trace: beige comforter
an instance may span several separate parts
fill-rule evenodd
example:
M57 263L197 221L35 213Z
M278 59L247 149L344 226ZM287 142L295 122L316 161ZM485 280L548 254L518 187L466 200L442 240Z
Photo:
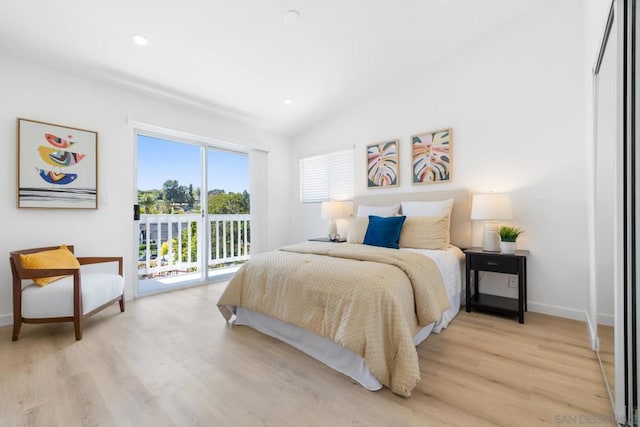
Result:
M236 273L218 302L219 309L228 321L232 315L227 306L242 306L303 328L329 339L363 357L370 371L380 382L399 395L408 396L420 379L417 353L412 339L418 329L438 320L449 304L441 275L434 261L421 254L364 245L308 242L285 247L280 250L255 256Z

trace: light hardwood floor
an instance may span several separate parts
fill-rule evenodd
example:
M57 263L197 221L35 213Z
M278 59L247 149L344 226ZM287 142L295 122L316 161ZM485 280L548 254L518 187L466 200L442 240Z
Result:
M422 379L410 398L402 398L385 389L371 393L340 374L287 345L246 327L227 327L215 304L225 284L216 284L143 298L127 303L127 312L120 314L115 305L86 322L83 340L76 343L71 324L47 325L23 325L19 342L11 342L10 327L0 328L0 426L262 426L460 426L609 425L611 410L595 354L589 350L584 323L527 312L524 326L513 319L462 311L441 334L433 334L418 347Z

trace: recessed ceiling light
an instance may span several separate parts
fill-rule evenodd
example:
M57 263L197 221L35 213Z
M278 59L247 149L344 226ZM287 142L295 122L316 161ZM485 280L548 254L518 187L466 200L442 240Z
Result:
M293 24L298 22L300 18L300 13L296 10L291 10L287 11L284 16L284 20L288 23L289 23Z
M147 38L144 36L140 34L135 34L131 37L134 43L139 46L144 46L148 45L149 42Z
M283 100L283 102L285 105L289 105L292 104L292 100L288 98L287 98Z

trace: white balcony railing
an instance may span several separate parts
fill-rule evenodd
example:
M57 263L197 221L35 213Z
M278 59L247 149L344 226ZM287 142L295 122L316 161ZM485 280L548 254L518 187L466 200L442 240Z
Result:
M208 269L213 269L249 259L250 253L250 214L208 215L205 225L208 244L206 248L199 235L204 219L198 214L142 214L139 223L139 243L144 249L138 261L138 276L144 278L166 274L198 271L202 263L203 252L206 257Z

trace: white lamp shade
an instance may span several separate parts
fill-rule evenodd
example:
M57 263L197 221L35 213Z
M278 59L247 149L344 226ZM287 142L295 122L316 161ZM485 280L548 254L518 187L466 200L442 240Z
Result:
M511 198L509 193L488 193L486 194L473 194L472 203L471 220L490 220L511 219L513 216Z
M336 219L345 218L349 216L352 210L352 202L330 201L322 202L321 209L321 217L324 219Z

